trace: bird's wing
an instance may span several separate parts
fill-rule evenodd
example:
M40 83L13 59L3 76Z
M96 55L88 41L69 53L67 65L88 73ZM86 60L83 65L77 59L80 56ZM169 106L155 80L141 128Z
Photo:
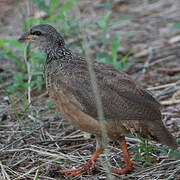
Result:
M98 87L99 89L103 107L103 111L106 119L111 119L111 120L115 119L126 120L154 120L160 119L159 103L145 90L142 89L134 83L134 82L129 76L124 73L117 70L112 66L96 62L93 65L96 76ZM67 66L64 70L67 68L67 74L64 75L64 80L68 87L71 88L73 94L83 107L83 111L92 117L97 118L97 107L96 102L92 88L89 71L88 72L87 62L83 61L80 63L75 61L72 63L67 65Z

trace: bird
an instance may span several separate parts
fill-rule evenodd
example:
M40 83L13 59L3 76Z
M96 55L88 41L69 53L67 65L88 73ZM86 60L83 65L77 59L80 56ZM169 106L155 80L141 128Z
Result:
M90 133L94 135L96 139L96 150L90 159L86 163L84 166L73 169L65 169L60 171L60 173L74 176L85 172L89 174L91 167L95 165L95 161L104 150L104 146L102 138L103 127L98 116L98 110L94 92L92 86L90 73L88 67L88 61L91 61L98 87L104 116L104 124L108 138L114 141L116 140L120 140L125 163L125 167L121 169L112 169L112 173L121 174L129 173L133 168L137 164L130 159L130 155L127 148L125 136L130 133L149 139L152 139L159 142L164 145L168 146L173 149L178 148L175 138L167 129L163 123L160 109L161 107L159 102L154 98L150 92L144 89L127 74L110 65L100 62L96 60L88 59L77 54L70 50L66 44L62 35L52 26L48 24L40 24L34 26L28 31L20 36L19 41L22 42L29 40L35 43L45 53L46 57L43 74L47 90L52 101L65 119L69 121L72 125L81 130Z

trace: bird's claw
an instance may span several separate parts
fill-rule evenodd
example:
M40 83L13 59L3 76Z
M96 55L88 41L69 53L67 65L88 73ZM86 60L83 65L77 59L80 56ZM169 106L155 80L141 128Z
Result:
M112 173L119 174L126 174L128 172L132 171L133 166L137 166L137 164L135 162L131 161L129 161L125 168L118 170L120 169L112 169Z
M90 159L89 159L87 163L82 167L79 167L75 169L63 170L59 173L64 174L68 174L72 176L75 176L80 174L84 172L87 172L88 175L90 172L90 167L95 166L95 164L94 160Z
M69 175L74 176L80 174L84 172L87 172L88 175L90 173L90 169L93 165L94 168L95 165L95 161L98 157L103 151L102 147L101 149L97 149L92 156L87 162L84 166L74 169L64 170L61 171L61 174L71 174Z

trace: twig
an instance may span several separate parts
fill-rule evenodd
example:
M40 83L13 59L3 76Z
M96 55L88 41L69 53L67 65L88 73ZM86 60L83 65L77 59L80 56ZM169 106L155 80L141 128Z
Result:
M96 102L97 108L98 118L99 118L102 130L102 139L103 147L106 148L107 148L108 144L108 139L106 127L105 125L106 123L103 110L103 107L100 94L99 88L97 82L97 80L94 69L93 70L93 65L92 60L89 59L89 51L88 53L89 47L88 48L87 43L84 43L84 46L86 50L86 54L88 61L87 59L88 68L90 75L90 79L92 87ZM110 180L112 179L112 177L110 169L110 163L108 159L108 152L107 154L106 152L105 157L107 161L107 164L104 164L106 171L107 179ZM88 42L91 42L89 41L90 37L88 37Z
M149 68L151 66L157 65L155 64L161 63L165 61L169 61L170 58L176 58L176 56L174 55L169 55L169 56L159 59L158 60L153 62L149 64Z
M89 139L84 138L74 139L66 139L62 138L64 139L53 140L47 141L38 141L33 144L45 144L43 143L48 144L53 144L59 142L68 142L66 143L71 142L85 141L91 140Z
M0 131L0 134L9 134L14 133L12 134L17 133L27 133L27 131L23 130L21 131Z
M180 103L180 99L176 100L173 100L161 101L160 102L161 105L166 105L179 104Z
M31 104L31 86L30 85L32 77L31 72L31 66L29 62L28 63L28 58L29 44L28 44L24 50L24 59L27 67L28 81L28 103Z
M153 56L153 48L151 47L148 48L149 55L144 65L144 67L142 71L144 73L146 73L146 71L149 66L149 64Z
M6 171L5 171L4 167L0 161L1 172L4 180L10 180L10 178Z
M127 177L131 177L136 175L141 174L142 174L146 172L151 171L155 169L157 169L163 167L169 166L175 164L179 164L180 162L180 160L175 161L171 162L158 165L156 165L152 167L145 169L145 170L134 173L131 175Z
M48 92L47 91L43 93L36 97L32 98L32 100L30 101L34 102L38 100L43 98L43 97L48 95Z
M174 83L170 83L158 86L154 87L147 88L147 90L156 90L165 88L171 86L176 86L180 84L180 81L178 81Z
M0 149L0 152L2 152L2 151L7 149L11 147L16 144L22 140L26 139L28 137L36 131L42 128L43 127L48 126L50 122L54 120L54 118L51 119L51 120L45 123L39 127L30 132L22 137L18 139L7 145Z
M166 73L170 75L175 73L179 73L180 72L180 68L178 67L176 68L157 68L157 72L162 72Z

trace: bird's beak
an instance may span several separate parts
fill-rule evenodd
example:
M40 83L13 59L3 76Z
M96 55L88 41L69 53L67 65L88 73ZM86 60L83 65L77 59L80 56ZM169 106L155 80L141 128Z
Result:
M29 40L33 39L32 35L29 34L31 33L24 33L18 40L18 41L22 41Z

